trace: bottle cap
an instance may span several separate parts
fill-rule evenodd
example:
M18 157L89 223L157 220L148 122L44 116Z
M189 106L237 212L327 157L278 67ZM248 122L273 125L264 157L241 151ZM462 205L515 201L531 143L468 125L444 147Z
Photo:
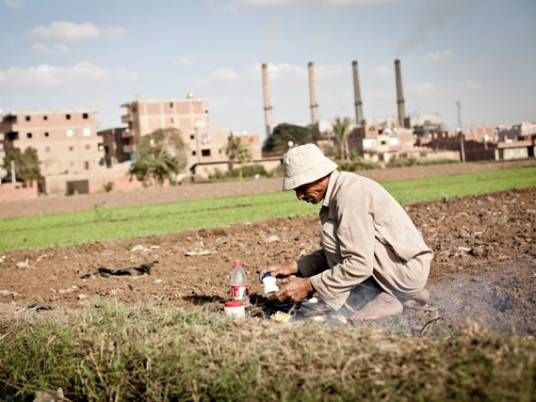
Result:
M240 259L236 259L235 261L234 259L232 266L234 267L238 267L242 266L242 263Z
M272 276L270 272L266 272L262 275L261 280L264 280L264 278Z

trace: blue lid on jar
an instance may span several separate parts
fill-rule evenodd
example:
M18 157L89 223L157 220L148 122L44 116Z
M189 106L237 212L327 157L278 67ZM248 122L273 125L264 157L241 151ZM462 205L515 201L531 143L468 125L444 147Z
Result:
M261 279L263 280L267 277L271 277L271 273L270 272L266 272L262 275Z

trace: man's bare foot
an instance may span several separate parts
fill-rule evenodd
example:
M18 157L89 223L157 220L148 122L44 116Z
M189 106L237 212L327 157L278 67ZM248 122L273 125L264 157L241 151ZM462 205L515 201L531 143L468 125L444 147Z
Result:
M373 299L369 302L360 310L355 313L351 318L352 321L358 321L377 320L396 315L401 314L403 310L403 305L398 299L398 298L385 292L381 292Z
M419 308L424 306L429 302L430 298L430 292L425 288L423 288L423 289L412 295L411 295L404 299L403 306L409 308Z

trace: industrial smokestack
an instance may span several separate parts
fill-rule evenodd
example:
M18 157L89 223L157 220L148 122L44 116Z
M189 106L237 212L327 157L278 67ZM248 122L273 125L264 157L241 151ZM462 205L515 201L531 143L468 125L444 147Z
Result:
M266 133L267 137L271 135L272 131L272 109L268 76L268 67L266 63L262 63L262 83L264 106L264 111L265 125Z
M362 100L361 96L359 76L358 69L358 63L355 59L352 63L354 93L355 103L354 101L355 111L355 117L357 125L364 125L364 117L362 105Z
M309 87L310 106L311 118L311 124L314 125L318 124L318 105L316 95L316 84L315 80L314 63L309 61L308 65Z
M398 116L398 120L400 127L404 127L405 113L405 103L403 93L402 81L400 63L400 59L395 59L394 63L395 67L396 90L397 94L397 102Z

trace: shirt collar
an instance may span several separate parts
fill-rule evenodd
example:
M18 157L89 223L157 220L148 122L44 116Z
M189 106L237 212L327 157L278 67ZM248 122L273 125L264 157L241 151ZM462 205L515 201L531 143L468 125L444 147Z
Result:
M336 170L334 170L330 175L328 184L326 192L323 201L322 205L329 208L329 204L335 183L340 173Z

